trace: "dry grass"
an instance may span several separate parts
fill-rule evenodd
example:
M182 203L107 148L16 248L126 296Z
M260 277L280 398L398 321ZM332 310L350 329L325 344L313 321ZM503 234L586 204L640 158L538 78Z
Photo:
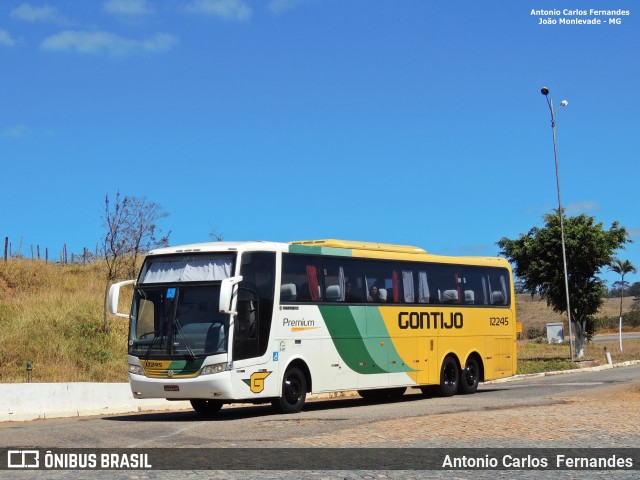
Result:
M588 366L606 365L605 347L610 354L614 363L620 363L626 361L640 359L640 339L623 339L623 349L621 353L618 342L591 342L586 344L584 359L576 362L571 362L569 343L555 344L533 341L521 341L518 345L518 373L535 373L547 371L573 369Z
M2 333L0 344L0 382L20 382L26 379L26 361L33 363L32 382L90 381L126 381L126 342L128 325L123 321L113 320L109 332L102 331L102 322L104 286L106 275L103 263L96 263L85 266L79 265L63 265L18 259L13 259L7 262L0 262L0 326Z
M558 314L553 311L551 307L548 307L546 301L537 296L533 298L527 294L518 294L516 301L516 310L517 320L522 323L524 335L531 329L544 331L547 323L565 323L565 333L568 332L567 319L566 314ZM597 316L616 317L619 315L620 307L620 298L606 298ZM629 311L635 303L633 297L623 297L623 313Z

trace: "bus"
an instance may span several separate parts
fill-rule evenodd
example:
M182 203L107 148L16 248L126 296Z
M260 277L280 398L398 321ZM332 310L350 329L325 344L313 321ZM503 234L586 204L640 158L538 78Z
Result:
M357 391L363 398L384 400L400 398L408 388L419 388L426 396L436 392L444 396L475 393L479 383L516 374L516 311L511 269L506 259L490 257L458 257L433 255L418 247L379 243L326 239L285 243L265 242L214 242L158 249L148 252L137 279L112 284L108 298L110 313L129 318L128 374L133 397L189 400L195 411L204 415L214 414L226 403L271 403L281 414L301 411L308 394ZM129 314L117 312L120 288L134 283L133 298Z

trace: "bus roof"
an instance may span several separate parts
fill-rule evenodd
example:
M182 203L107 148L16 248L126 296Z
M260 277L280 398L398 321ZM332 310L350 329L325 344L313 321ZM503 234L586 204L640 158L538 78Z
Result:
M412 254L427 254L426 250L415 246L379 243L359 241L355 241L332 239L322 239L320 240L306 240L289 242L290 244L301 245L305 245L325 247L342 248L357 250L367 250L385 252Z
M256 241L221 241L219 242L209 242L181 245L155 249L150 251L147 255L164 255L190 253L217 252L245 250L265 250L270 251L283 250L287 250L288 244L276 242Z
M444 263L454 263L472 265L492 265L510 268L506 259L499 257L446 256L430 254L425 250L415 246L335 239L320 239L318 240L309 240L293 241L288 243L280 242L257 241L211 242L175 246L157 249L148 252L147 256L193 253L250 251L276 251L296 253L347 256L366 258Z

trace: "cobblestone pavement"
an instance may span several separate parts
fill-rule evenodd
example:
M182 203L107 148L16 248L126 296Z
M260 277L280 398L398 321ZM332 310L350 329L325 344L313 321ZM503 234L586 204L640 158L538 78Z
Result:
M345 429L311 438L290 439L291 446L337 447L366 447L384 446L443 447L480 446L489 448L508 447L560 446L569 447L640 447L640 382L633 387L625 386L604 391L594 390L580 396L556 397L561 403L545 406L523 407L506 410L488 410L473 413L468 419L461 419L459 413L442 414L435 416L377 422L364 428Z

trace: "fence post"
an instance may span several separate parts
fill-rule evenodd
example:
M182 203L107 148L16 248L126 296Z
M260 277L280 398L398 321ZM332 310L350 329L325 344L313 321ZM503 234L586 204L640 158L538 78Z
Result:
M9 238L5 236L4 256L4 261L6 262L8 258L8 250Z

